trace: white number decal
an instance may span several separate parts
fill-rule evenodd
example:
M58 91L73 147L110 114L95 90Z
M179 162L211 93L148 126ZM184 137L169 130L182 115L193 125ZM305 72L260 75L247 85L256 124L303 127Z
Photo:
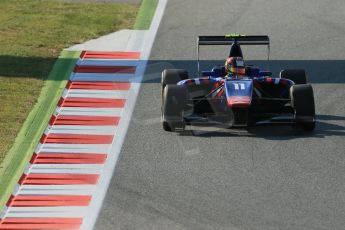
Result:
M245 84L243 83L238 84L240 83L234 83L235 89L236 90L245 90Z

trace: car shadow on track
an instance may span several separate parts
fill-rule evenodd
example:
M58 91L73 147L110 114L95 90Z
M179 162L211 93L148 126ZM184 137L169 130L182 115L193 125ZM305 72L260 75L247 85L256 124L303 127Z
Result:
M229 128L218 126L192 126L182 133L179 134L182 136L191 136L204 138L215 137L251 137L262 138L270 140L285 140L301 138L323 138L327 136L336 136L345 137L345 126L334 124L340 121L345 121L345 117L340 116L326 115L317 115L316 129L312 132L306 132L302 130L294 129L290 126L274 126L270 125L249 127L250 128Z

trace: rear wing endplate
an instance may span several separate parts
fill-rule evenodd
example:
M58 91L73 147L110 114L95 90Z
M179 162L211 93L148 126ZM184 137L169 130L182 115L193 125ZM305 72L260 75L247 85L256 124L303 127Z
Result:
M268 53L267 58L269 63L270 47L269 37L266 35L247 35L233 34L229 34L231 35L219 36L198 36L197 58L198 66L198 72L200 75L200 65L199 60L200 46L207 45L231 45L236 42L237 43L241 45L266 45Z

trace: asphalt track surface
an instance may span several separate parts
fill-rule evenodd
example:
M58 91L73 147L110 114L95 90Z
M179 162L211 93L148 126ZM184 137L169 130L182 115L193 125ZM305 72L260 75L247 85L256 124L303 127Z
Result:
M151 53L150 62L144 79L122 151L95 229L197 229L265 230L344 229L345 223L345 75L344 65L345 4L343 0L292 1L194 0L169 0ZM271 39L271 69L275 75L283 68L304 67L314 88L318 124L314 133L302 134L293 131L288 127L258 127L247 130L235 130L219 129L208 131L196 127L182 135L163 132L160 121L160 72L165 68L175 67L187 69L195 74L196 40L197 35L222 35L229 32L248 34L269 34ZM212 63L206 60L217 54L221 64L224 51L218 48L215 52L206 49L205 66ZM253 55L254 63L263 64L265 57L247 50L243 53L248 59Z

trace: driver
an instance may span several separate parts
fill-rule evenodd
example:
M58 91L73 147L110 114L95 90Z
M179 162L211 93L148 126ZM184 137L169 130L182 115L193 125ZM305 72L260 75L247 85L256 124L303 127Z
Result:
M225 65L226 77L231 77L229 78L238 77L242 77L246 75L245 64L243 58L239 57L230 57L225 61Z
M229 57L225 62L225 77L231 77L229 78L237 77L241 77L245 76L245 64L243 58L239 57ZM206 77L202 77L200 78L181 80L183 81L178 82L178 85L206 85L218 83L220 84L216 84L216 88L217 87L224 81L223 77L215 77L210 76Z

